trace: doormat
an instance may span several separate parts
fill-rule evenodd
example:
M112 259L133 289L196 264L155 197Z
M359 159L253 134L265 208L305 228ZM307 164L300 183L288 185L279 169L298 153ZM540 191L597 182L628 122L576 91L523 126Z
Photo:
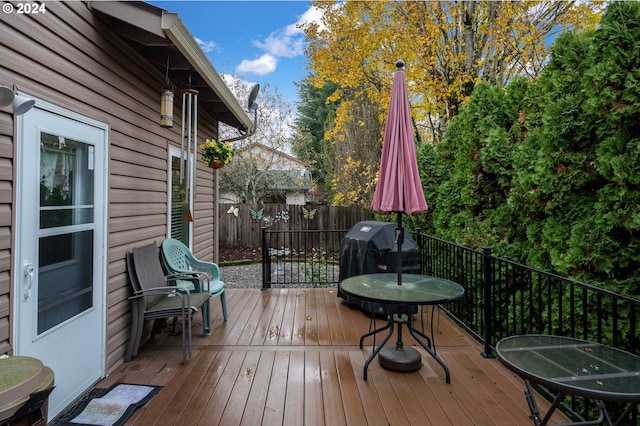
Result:
M129 419L136 409L149 401L163 387L151 385L138 385L122 383L117 383L107 389L94 389L74 407L70 408L68 412L54 420L50 425L63 426L81 426L85 425L116 426L121 426Z

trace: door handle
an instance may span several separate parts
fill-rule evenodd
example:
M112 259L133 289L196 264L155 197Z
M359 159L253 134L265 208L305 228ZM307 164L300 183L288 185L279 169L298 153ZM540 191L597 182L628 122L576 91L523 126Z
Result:
M31 295L31 290L33 283L35 272L34 265L26 261L23 264L24 277L23 284L23 302L29 299Z

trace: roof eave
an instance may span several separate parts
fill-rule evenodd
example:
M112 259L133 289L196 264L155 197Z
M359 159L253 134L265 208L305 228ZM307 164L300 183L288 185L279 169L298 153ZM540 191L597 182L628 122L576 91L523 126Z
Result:
M178 14L163 11L161 22L161 28L166 35L207 83L218 95L225 105L227 105L233 114L245 127L250 132L252 133L254 124L243 109L222 78L215 69L180 18Z
M246 132L253 132L254 124L206 56L178 15L144 2L130 2L88 1L88 8L146 32L151 37L167 39L183 57L209 88L219 99L229 112L235 119L234 127Z

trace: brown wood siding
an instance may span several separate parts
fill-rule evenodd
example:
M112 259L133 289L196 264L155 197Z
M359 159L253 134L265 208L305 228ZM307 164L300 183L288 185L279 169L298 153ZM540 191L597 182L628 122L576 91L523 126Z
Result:
M11 342L10 338L11 326L10 318L12 299L11 300L12 274L11 268L12 262L12 243L13 235L12 231L13 193L13 180L14 160L12 140L13 136L13 120L10 114L0 112L0 354L11 352ZM7 83L0 81L0 85Z
M160 243L166 236L167 225L168 149L170 145L179 146L181 98L177 92L174 112L175 122L173 130L159 127L159 93L165 78L113 33L82 2L48 2L45 15L0 14L2 33L0 40L0 84L13 85L25 93L109 125L109 146L107 268L107 373L123 361L130 328L130 308L127 298L130 292L124 259L125 253L134 247L154 240ZM11 273L11 246L4 243L6 237L13 244L12 227L13 219L13 124L11 115L0 112L0 353L11 352L10 314L12 278ZM212 170L199 165L195 211L194 240L199 255L211 259L213 254ZM207 137L215 137L217 126L212 118L201 116L199 130L201 142Z

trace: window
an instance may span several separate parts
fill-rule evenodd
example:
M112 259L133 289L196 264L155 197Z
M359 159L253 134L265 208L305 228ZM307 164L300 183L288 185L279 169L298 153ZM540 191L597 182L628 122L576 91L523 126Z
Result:
M171 152L170 194L169 195L170 200L169 237L180 241L190 247L190 222L185 222L185 216L187 212L188 203L187 196L187 184L186 168L183 162L181 168L181 160L178 151L177 153Z

